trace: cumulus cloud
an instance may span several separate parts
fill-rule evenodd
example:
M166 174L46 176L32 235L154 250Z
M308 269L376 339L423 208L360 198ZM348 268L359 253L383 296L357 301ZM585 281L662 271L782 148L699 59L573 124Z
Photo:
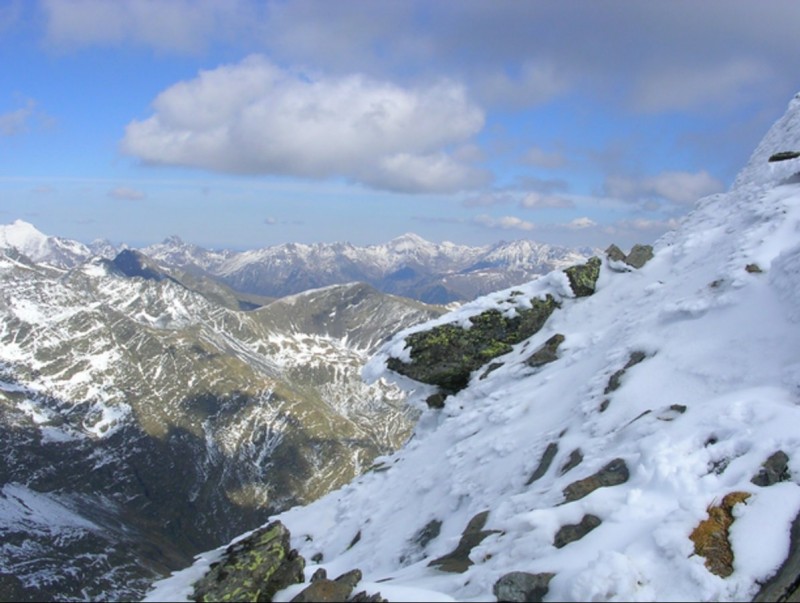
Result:
M488 228L504 230L519 230L530 231L535 229L536 225L532 222L526 221L514 216L495 217L483 214L472 219L475 223Z
M605 192L610 196L630 200L641 200L648 197L657 196L677 204L690 204L707 195L723 191L724 187L723 183L704 170L696 173L677 171L664 172L655 176L638 179L625 177L611 176L606 179L605 186Z
M146 195L141 191L133 188L120 186L110 190L107 195L113 199L133 201L144 199Z
M410 192L448 192L472 188L488 182L490 175L448 154L447 149L464 144L484 127L484 112L467 98L463 86L448 80L418 88L405 88L358 74L338 77L318 76L282 69L260 55L252 55L239 63L201 72L194 80L177 83L159 94L153 104L155 115L142 121L133 121L127 126L122 145L124 151L152 164L182 165L229 173L276 174L315 178L342 177L380 189Z

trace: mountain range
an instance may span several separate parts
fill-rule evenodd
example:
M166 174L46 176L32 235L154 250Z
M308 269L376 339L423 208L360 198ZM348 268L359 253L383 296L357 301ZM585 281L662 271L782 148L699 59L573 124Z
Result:
M487 293L530 280L551 270L565 267L583 260L596 251L587 247L576 249L523 240L473 247L445 242L436 244L409 233L383 244L358 247L348 243L286 244L245 251L211 250L185 242L176 236L138 250L157 264L171 270L178 270L196 278L213 279L235 290L243 298L248 294L262 297L277 298L328 285L361 282L369 284L380 291L435 304L466 301ZM15 248L35 261L62 268L71 268L97 254L110 260L128 247L100 239L88 245L42 234L31 224L18 220L10 225L0 226L0 247Z
M409 403L420 411L412 436L399 451L379 457L369 471L316 501L274 515L260 527L198 557L193 565L155 584L146 601L224 600L228 598L285 601L792 601L800 594L800 360L800 93L760 143L728 192L700 199L675 230L660 238L644 263L613 247L584 263L477 299L445 315L403 330L379 348L362 372L367 382L392 379L409 391Z

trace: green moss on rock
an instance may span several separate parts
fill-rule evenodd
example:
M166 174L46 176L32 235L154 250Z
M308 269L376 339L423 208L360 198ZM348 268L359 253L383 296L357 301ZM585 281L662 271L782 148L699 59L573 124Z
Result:
M596 256L591 258L584 264L572 266L564 270L569 280L571 288L576 297L582 297L594 294L596 282L599 277L601 265L601 260Z
M209 572L195 584L194 601L271 601L274 594L292 584L303 582L304 559L290 548L290 532L281 522L275 521L255 531L251 535L227 548L220 562L213 564Z
M467 329L455 324L440 325L428 330L412 334L406 338L406 344L410 349L410 363L396 358L390 358L387 363L389 369L418 381L438 386L444 391L450 393L458 392L468 384L471 373L491 360L512 350L512 346L535 334L559 305L555 298L548 294L544 299L533 298L530 308L519 308L515 316L507 316L495 309L490 309L470 318L472 325Z

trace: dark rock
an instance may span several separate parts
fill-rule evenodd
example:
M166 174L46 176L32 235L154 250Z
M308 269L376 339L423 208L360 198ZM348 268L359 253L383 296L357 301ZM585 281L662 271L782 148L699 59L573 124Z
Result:
M758 265L754 263L750 263L745 266L745 268L746 272L751 273L762 273L763 271Z
M354 537L350 543L348 547L348 551L351 548L360 541L361 537L361 531L359 530Z
M435 519L429 522L414 536L414 542L424 549L430 542L439 536L442 524L442 521Z
M387 599L383 598L380 592L370 595L367 594L366 591L361 591L351 597L348 601L351 603L389 603Z
M630 354L629 359L623 368L612 374L606 387L603 394L607 394L612 392L619 388L621 378L629 368L643 361L647 357L645 353L640 351L635 351Z
M437 392L427 397L426 401L427 407L434 409L440 409L444 407L447 395L442 392Z
M619 485L626 482L629 477L629 472L626 464L624 460L620 458L616 458L607 464L596 473L586 478L574 482L566 487L563 491L565 498L565 502L571 502L583 498L599 488Z
M193 597L194 601L228 601L237 600L270 601L275 593L293 584L304 582L303 570L305 565L304 559L294 550L290 548L290 532L280 521L275 521L255 531L244 539L229 546L218 563L212 565L211 569L195 584Z
M319 580L323 580L327 579L327 571L323 568L317 568L310 579L311 583L315 582Z
M777 451L768 457L762 466L758 474L754 476L751 480L753 484L764 487L769 486L782 481L786 481L790 479L790 475L788 467L789 457L782 451Z
M608 407L610 403L610 399L607 398L603 400L599 406L599 412L605 412L605 411Z
M624 262L626 258L626 254L618 247L614 244L611 244L605 251L606 256L608 260L615 261L619 261Z
M530 366L536 368L552 362L558 359L557 351L559 346L565 340L565 336L561 334L556 334L551 337L525 361Z
M572 266L564 270L569 280L571 288L576 297L582 297L594 294L596 282L599 276L601 265L601 260L597 257L592 257L584 264Z
M464 573L473 563L469 556L472 549L490 535L499 531L495 530L482 530L488 518L489 510L476 514L470 521L465 529L457 546L452 552L429 562L429 566L437 567L441 571L456 573Z
M323 576L316 579L311 579L311 584L291 599L292 602L301 603L332 603L348 601L351 594L355 587L362 580L362 573L359 569L354 569L341 575L334 580L330 580ZM319 570L314 573L316 577Z
M610 261L623 262L632 268L639 269L648 261L654 257L652 245L635 244L627 255L622 252L620 248L612 244L605 250L606 256Z
M516 571L504 575L494 584L493 592L499 602L529 602L540 603L549 590L549 584L555 573L540 573L534 574L526 572Z
M551 442L546 448L535 471L531 475L526 483L527 486L539 479L547 472L558 450L558 446L555 442Z
M582 538L587 534L599 526L602 522L600 518L591 514L584 515L579 524L568 524L561 527L556 534L553 543L556 548L561 548L572 542L576 541Z
M654 257L652 245L645 245L635 244L625 259L625 263L634 268L638 269L644 266L646 262L647 262Z
M505 364L502 362L490 362L483 373L481 374L480 379L485 379L490 373L499 368Z
M581 463L583 459L582 451L579 448L572 451L566 463L562 466L560 470L560 474L563 475Z
M789 160L794 159L800 157L800 151L782 151L774 154L769 157L768 162L777 162Z
M776 573L771 576L769 580L764 583L760 590L752 600L757 603L781 603L789 601L795 602L800 600L800 514L794 518L790 531L790 539L789 552L785 560Z

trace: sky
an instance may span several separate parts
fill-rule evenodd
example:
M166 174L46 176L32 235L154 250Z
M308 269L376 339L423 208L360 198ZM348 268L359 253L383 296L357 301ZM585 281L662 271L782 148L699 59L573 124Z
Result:
M707 198L655 247L655 256L638 271L604 257L593 295L576 299L565 274L557 270L526 284L480 298L426 324L413 326L395 335L364 367L364 378L399 380L421 412L415 431L400 451L377 459L374 467L346 486L312 502L274 515L291 531L291 543L306 560L305 582L280 591L272 600L289 602L321 567L331 579L357 567L364 576L353 592L379 593L390 601L494 601L493 586L511 571L552 575L545 601L750 601L787 558L800 507L800 437L800 364L796 353L800 340L800 158L775 165L767 160L778 149L800 145L800 96L764 138L731 192ZM410 362L409 335L444 323L472 327L471 317L489 310L512 316L548 294L561 303L537 333L473 372L467 387L446 398L442 409L429 409L424 399L436 389L400 377L387 369L388 357ZM225 546L198 556L193 565L155 584L145 601L191 601L194 582L222 557ZM457 549L467 523L485 511L484 539L470 549L464 573L441 572L432 562ZM552 362L534 367L527 361L556 334L564 336ZM721 514L720 505L729 505L730 522L704 550L709 517ZM706 561L726 540L730 547L730 575L712 571ZM786 456L780 479L752 481L779 450ZM569 495L610 465L617 468L600 487ZM580 523L590 528L572 538L560 538ZM553 444L557 448L550 464L540 464ZM777 601L780 589L761 598ZM796 578L796 562L787 574Z
M143 246L174 235L205 247L243 249L293 242L350 242L357 245L378 244L411 231L431 241L476 245L523 239L570 246L649 243L673 227L699 197L726 190L758 141L800 87L800 55L795 51L800 4L790 0L757 3L735 0L648 2L634 0L539 2L454 0L408 1L95 0L0 0L0 224L23 218L47 234L89 242L99 238Z

